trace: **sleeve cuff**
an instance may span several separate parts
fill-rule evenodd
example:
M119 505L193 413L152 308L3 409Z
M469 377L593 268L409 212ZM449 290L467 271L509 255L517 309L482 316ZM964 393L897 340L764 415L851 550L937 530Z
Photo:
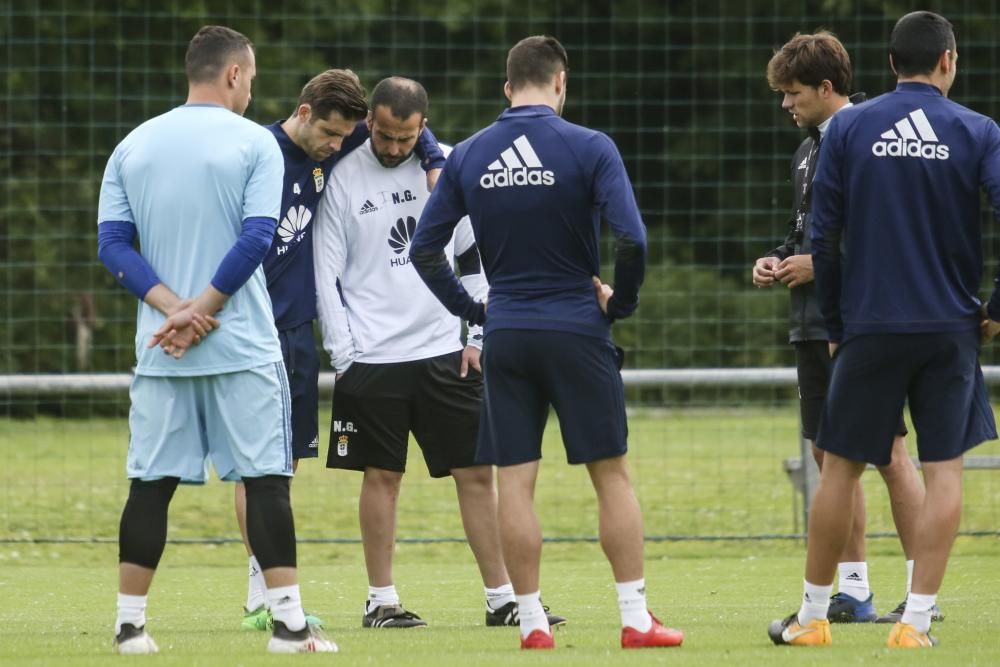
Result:
M995 294L986 305L986 313L990 320L1000 322L1000 295Z
M617 294L613 294L607 304L607 315L613 320L617 320L626 318L633 314L638 305L638 299L631 303L623 303L617 298Z
M483 348L484 336L481 327L475 327L476 331L475 331L470 328L467 339L466 345L482 350Z
M470 325L482 326L485 322L486 316L486 308L484 303L474 301L472 306L469 307L466 319Z

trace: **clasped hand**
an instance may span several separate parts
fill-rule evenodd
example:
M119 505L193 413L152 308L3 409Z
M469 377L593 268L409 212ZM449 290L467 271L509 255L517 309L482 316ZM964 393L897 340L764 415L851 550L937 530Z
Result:
M210 333L221 325L215 317L201 313L195 310L193 300L182 300L169 314L167 318L158 330L152 336L146 348L152 348L159 345L165 353L179 360L191 346L199 344Z
M752 282L759 288L772 286L775 281L780 282L790 288L798 287L814 280L813 264L811 255L792 255L781 261L772 256L761 258L756 261L752 271Z

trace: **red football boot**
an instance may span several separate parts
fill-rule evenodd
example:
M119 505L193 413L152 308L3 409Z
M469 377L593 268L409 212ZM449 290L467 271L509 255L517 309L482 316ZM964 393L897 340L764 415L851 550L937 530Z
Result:
M680 646L683 641L683 633L679 630L664 626L651 612L652 626L647 632L641 632L632 627L623 627L621 635L621 648L668 647Z
M552 634L539 629L534 630L526 637L521 637L521 649L551 649L556 648Z

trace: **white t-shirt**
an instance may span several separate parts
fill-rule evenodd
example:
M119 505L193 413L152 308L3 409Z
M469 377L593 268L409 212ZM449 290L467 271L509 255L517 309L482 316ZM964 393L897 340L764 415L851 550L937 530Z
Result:
M337 372L345 370L354 360L366 363L390 363L425 359L461 350L461 322L444 308L419 277L408 257L409 242L427 200L426 177L415 155L393 169L382 166L373 154L369 141L339 161L332 171L314 225L314 258L318 308L324 345ZM469 218L462 219L445 251L450 261L473 247L475 242ZM483 272L462 275L462 282L474 299L485 300L488 289ZM470 344L477 344L478 327L470 328ZM441 146L447 155L451 148Z

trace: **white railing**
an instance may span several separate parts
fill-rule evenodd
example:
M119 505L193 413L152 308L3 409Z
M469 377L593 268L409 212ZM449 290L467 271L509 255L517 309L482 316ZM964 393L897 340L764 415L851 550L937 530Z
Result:
M702 387L742 386L747 387L793 387L796 383L796 368L630 369L621 371L625 386ZM128 391L133 376L129 373L109 373L105 374L20 374L0 375L0 397L15 395L47 395L102 394ZM817 479L817 471L811 455L811 443L799 437L800 455L793 480L802 498L802 514L803 526L807 520L810 501ZM982 371L988 384L1000 384L1000 366L985 366ZM322 371L319 378L319 388L329 390L334 386L335 373ZM789 464L790 460L785 462L787 473Z
M621 371L626 386L793 386L796 382L796 372L794 368L730 368L702 369L629 369ZM0 394L57 394L114 392L127 390L132 378L130 373L114 374L26 374L0 375ZM983 370L986 381L992 384L1000 383L1000 366L986 366ZM319 379L320 389L331 389L334 383L334 372L322 372Z

